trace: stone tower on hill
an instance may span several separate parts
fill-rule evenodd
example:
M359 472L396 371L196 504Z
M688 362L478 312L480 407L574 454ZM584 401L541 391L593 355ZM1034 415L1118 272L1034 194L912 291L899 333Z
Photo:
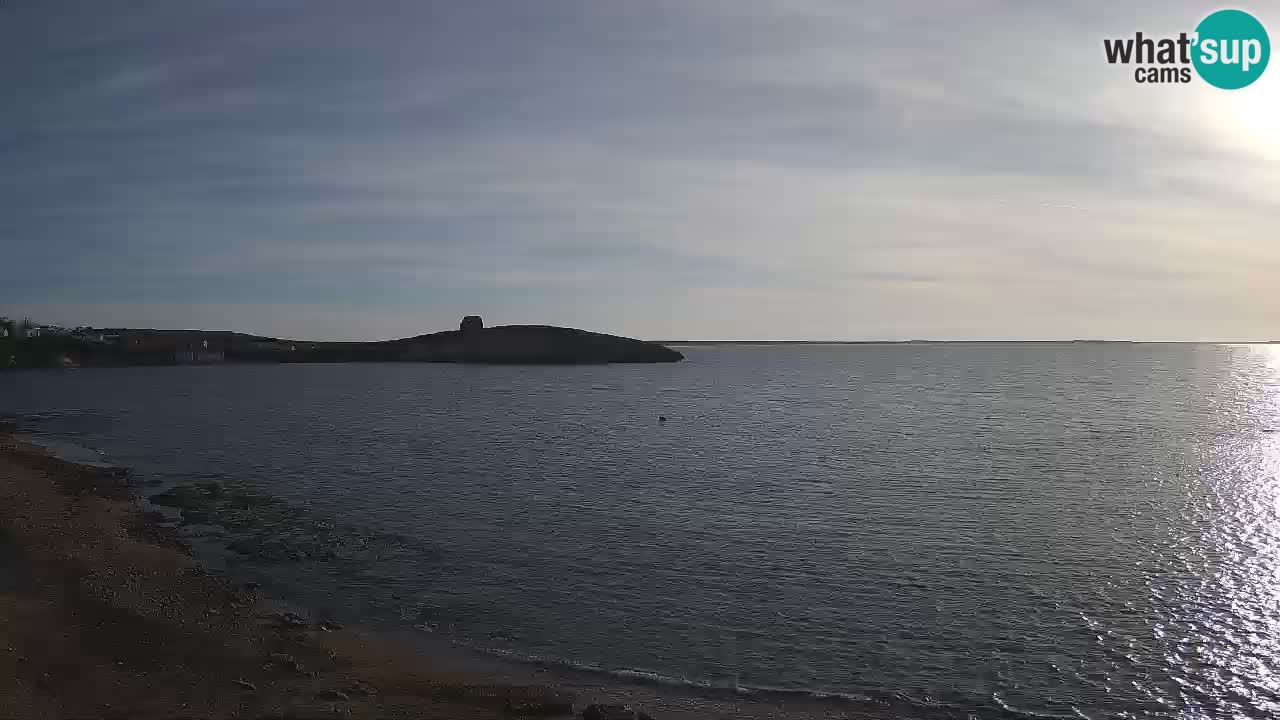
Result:
M464 317L460 324L460 331L464 334L468 334L483 329L483 322L481 317L476 315L470 315Z

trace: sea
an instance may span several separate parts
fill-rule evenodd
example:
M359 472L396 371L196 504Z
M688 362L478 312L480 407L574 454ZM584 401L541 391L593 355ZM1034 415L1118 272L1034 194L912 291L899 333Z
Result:
M433 364L245 365L0 372L0 414L14 415L35 439L128 469L144 510L182 521L179 510L148 498L193 488L212 505L190 508L180 529L211 563L305 609L413 647L447 646L477 663L526 668L589 697L633 699L657 717L1146 718L1272 718L1280 714L1280 345L1077 343L689 345L677 364L537 367Z

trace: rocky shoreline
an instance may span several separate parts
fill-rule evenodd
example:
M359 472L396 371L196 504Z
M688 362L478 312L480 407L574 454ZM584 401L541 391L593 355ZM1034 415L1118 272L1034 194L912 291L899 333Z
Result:
M581 717L597 720L649 717L622 705L577 706L571 694L547 685L509 683L460 674L446 659L425 657L374 641L335 622L275 609L254 583L237 584L196 562L184 540L171 527L141 514L123 469L70 464L18 438L0 420L0 718L84 717L160 718L165 717L424 718ZM251 500L206 486L198 497L173 494L167 499L198 514L213 494L226 509Z

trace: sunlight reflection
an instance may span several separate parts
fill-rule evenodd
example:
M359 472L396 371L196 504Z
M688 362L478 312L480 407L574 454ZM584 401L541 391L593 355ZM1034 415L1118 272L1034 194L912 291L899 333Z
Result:
M1207 506L1194 511L1206 525L1205 539L1208 552L1202 581L1190 579L1190 593L1173 620L1179 636L1170 647L1174 678L1181 685L1188 710L1193 714L1215 715L1215 698L1237 698L1272 715L1280 713L1280 645L1280 501L1280 397L1280 345L1250 345L1237 355L1234 372L1224 387L1224 401L1216 407L1220 423L1217 447L1202 472ZM1215 688L1196 687L1186 682L1199 675Z

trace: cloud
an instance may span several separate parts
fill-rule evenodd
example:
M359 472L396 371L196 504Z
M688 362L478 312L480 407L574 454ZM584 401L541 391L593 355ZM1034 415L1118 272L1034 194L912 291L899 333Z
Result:
M1252 147L1234 130L1267 96L1229 101L1203 85L1141 88L1101 58L1101 38L1144 31L1177 33L1203 14L1195 6L988 2L905 7L839 2L690 3L669 1L637 5L387 2L375 14L347 3L141 3L129 14L56 1L11 7L0 30L0 76L16 110L0 117L0 238L12 280L0 286L0 305L56 311L68 323L111 314L114 324L217 324L218 312L250 331L337 338L411 334L452 325L453 316L483 309L489 322L552 322L655 337L1066 337L1160 333L1162 337L1270 336L1272 319L1255 304L1280 259L1265 240L1280 214L1272 147ZM1257 89L1276 93L1275 78L1263 78Z

